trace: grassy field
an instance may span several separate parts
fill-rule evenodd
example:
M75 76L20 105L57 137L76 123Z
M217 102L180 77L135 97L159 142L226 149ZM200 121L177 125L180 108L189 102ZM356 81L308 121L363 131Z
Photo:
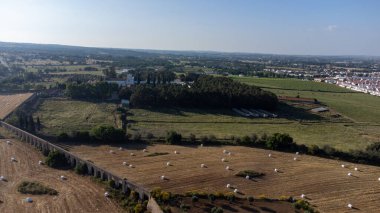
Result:
M357 128L352 122L332 122L328 120L306 120L302 122L285 118L271 119L251 119L238 116L229 110L204 110L200 111L184 109L173 109L148 110L144 109L134 109L130 110L129 120L131 120L130 133L138 132L144 136L148 133L151 133L157 137L164 137L167 130L174 130L180 133L187 138L191 133L196 135L197 137L213 135L220 139L228 139L232 136L241 136L255 134L261 135L265 133L270 134L278 132L283 133L288 133L294 138L297 143L310 145L315 144L322 146L325 145L330 145L341 150L357 149L361 149L377 139L375 131L368 133L365 128Z
M118 118L113 115L116 109L116 104L108 103L94 103L82 101L59 99L48 99L43 101L34 114L34 117L39 116L43 127L42 130L44 134L53 135L57 135L62 132L70 133L73 131L88 131L95 126L103 124L115 126L118 125Z
M380 123L380 97L372 96L367 94L354 92L350 90L329 84L310 81L305 81L294 79L277 79L263 78L241 77L234 77L234 79L245 83L262 87L267 90L271 91L280 96L290 96L294 97L298 95L301 97L315 98L325 104L357 122L361 122Z
M149 110L139 109L132 109L129 118L132 122L130 132L139 132L143 135L151 132L158 137L163 137L167 130L175 130L187 137L192 133L199 137L206 135L214 135L218 138L224 139L233 136L242 136L254 133L259 135L264 133L269 134L278 132L290 134L296 142L304 144L330 145L341 150L362 149L372 142L380 140L380 98L361 93L357 93L334 85L294 79L278 79L243 77L235 77L234 79L245 83L262 87L280 96L302 97L315 98L330 108L331 114L340 113L344 117L336 120L325 116L311 115L307 108L297 107L290 110L280 107L279 112L282 118L276 119L249 119L238 116L229 110L208 110L172 109L153 109Z
M130 143L123 145L123 150L119 150L119 145L114 146L102 145L98 146L90 145L71 146L70 151L120 176L128 179L149 189L156 187L175 193L184 193L190 191L197 191L209 193L218 192L232 192L235 187L239 190L238 196L256 196L264 195L271 198L277 198L281 196L292 196L299 200L301 194L305 194L307 200L321 212L350 212L346 205L351 202L354 207L363 212L377 212L380 207L380 203L376 201L380 198L379 167L363 165L357 165L345 162L304 155L298 155L294 161L295 153L272 152L267 150L236 146L208 147L163 145L145 146L141 144ZM234 175L243 170L252 170L266 174L260 178L247 179ZM151 157L146 157L149 153L167 152L170 154ZM231 151L231 155L223 154L223 150ZM133 165L132 168L122 164L124 162ZM167 180L159 179L163 174ZM232 188L227 188L226 184L231 184ZM271 158L267 157L269 153L273 154ZM273 172L276 167L280 172ZM341 168L341 164L345 164L345 168ZM202 169L201 164L207 165ZM225 158L225 163L220 159ZM358 171L353 170L358 166ZM167 162L171 163L167 167ZM229 166L228 171L225 166ZM348 176L349 172L353 176Z

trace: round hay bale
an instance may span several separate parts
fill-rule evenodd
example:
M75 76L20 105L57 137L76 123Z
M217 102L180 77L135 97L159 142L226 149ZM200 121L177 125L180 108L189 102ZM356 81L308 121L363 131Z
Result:
M229 184L227 184L226 187L229 188L232 186Z

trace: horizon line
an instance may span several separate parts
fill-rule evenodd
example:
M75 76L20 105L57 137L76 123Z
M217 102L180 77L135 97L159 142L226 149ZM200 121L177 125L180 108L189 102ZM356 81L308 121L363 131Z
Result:
M44 43L24 42L4 41L0 40L0 43L6 43L21 44L21 45L25 44L54 46L58 46L77 47L83 48L106 49L128 50L139 51L153 51L176 52L187 52L204 53L235 54L258 55L266 55L289 56L293 56L316 57L376 57L380 57L380 55L372 55L360 54L356 55L348 54L347 55L343 54L294 54L284 53L286 54L278 53L265 53L261 52L241 51L230 51L208 50L191 50L187 49L187 50L164 49L135 48L121 47L114 47L94 46L80 45L72 44L48 43Z

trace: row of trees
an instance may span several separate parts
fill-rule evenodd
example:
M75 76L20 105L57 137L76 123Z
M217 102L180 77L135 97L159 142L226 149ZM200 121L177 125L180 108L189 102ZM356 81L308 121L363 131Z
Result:
M66 86L65 94L69 97L73 98L74 99L95 99L104 100L111 96L112 92L118 92L119 89L117 84L112 84L105 82L101 81L93 84L87 83L67 83Z
M260 88L236 82L231 79L222 77L201 76L191 85L184 86L180 85L159 85L155 86L145 85L138 85L132 89L130 100L132 106L136 107L159 106L169 106L190 107L209 108L207 107L220 108L242 107L253 108L258 108L270 110L275 109L278 103L278 99L273 93L261 90Z

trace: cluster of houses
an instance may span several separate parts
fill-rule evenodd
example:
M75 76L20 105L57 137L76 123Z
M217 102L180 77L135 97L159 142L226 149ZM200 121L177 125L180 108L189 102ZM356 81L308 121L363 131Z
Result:
M243 108L238 109L236 108L231 109L236 113L240 115L241 116L245 117L258 118L277 118L278 116L278 115L268 112L264 110L256 109L248 109L250 110Z
M337 85L338 85L345 88L360 92L362 92L377 96L380 96L380 77L350 77L337 81Z

